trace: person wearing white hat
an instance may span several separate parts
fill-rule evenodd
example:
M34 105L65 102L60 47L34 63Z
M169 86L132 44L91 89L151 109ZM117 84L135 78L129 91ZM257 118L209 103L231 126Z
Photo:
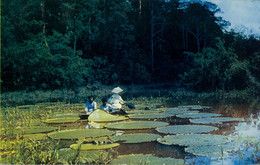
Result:
M123 91L120 87L117 87L113 89L112 92L113 93L115 93L108 99L108 103L111 104L112 108L112 111L116 111L121 109L123 104L125 104L125 102L119 94L119 93Z

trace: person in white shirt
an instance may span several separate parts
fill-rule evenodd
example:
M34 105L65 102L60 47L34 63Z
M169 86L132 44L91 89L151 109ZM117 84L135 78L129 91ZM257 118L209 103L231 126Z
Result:
M101 109L108 112L112 112L112 106L111 105L107 103L107 98L103 97L105 98L102 98L102 105L100 106L100 110Z
M94 97L93 96L89 96L87 102L86 100L85 109L86 114L89 114L96 109L97 109L97 105L95 101L94 102Z
M125 102L119 94L119 93L123 91L120 87L117 87L112 90L113 95L108 99L108 103L111 104L112 108L112 111L116 111L121 109L123 104L125 104Z

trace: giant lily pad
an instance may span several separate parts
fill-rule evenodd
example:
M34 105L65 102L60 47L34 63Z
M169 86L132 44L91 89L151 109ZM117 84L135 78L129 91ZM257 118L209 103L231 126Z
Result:
M45 133L53 131L57 129L56 127L52 127L40 126L36 126L32 127L20 128L16 130L15 129L15 133L20 134L32 134L41 133Z
M76 122L81 118L77 117L72 117L68 118L59 118L47 119L43 122L50 124L56 124L71 123Z
M215 157L225 157L229 154L226 152L231 151L235 149L235 146L231 145L221 145L219 146L193 146L185 148L185 151L188 152L192 153L192 154L200 156Z
M153 114L136 114L130 115L128 116L132 119L154 119L161 118L165 118L170 117L175 115L172 114L160 113L157 113Z
M202 133L209 132L219 129L216 127L211 126L195 125L172 125L174 126L169 126L157 128L156 130L161 133L168 134L191 134Z
M244 119L240 118L223 117L222 117L219 117L215 118L208 118L194 119L190 119L190 122L200 124L222 124L222 122L226 122L239 121L244 121Z
M223 144L229 142L230 142L228 138L228 137L221 135L203 134L188 134L186 135L168 135L162 138L159 138L156 140L162 144L169 145L192 146L196 146L209 145L216 145Z
M129 114L142 114L153 113L157 113L162 111L159 110L135 110L131 111L125 111Z
M180 118L201 118L214 117L221 116L221 114L209 113L199 113L195 114L191 114L177 115L176 116Z
M121 156L120 155L118 159L113 159L110 164L115 165L121 164L134 165L144 164L155 165L182 165L184 164L184 160L182 159L166 158L162 158L154 156L151 154L145 154L147 155L139 154L133 154L131 155L127 155Z
M111 123L105 126L105 127L113 129L142 129L153 128L160 127L168 125L168 123L164 122L147 121L127 121L127 122Z
M212 108L208 106L194 105L185 105L183 106L178 106L178 108L188 108L194 110L200 110L204 109L208 109Z
M149 103L145 104L138 104L134 106L138 109L139 107L139 109L143 108L147 108L145 107L150 108L158 106L161 106L163 104L159 103Z
M76 130L66 130L58 132L53 132L48 134L48 136L54 139L83 139L89 137L94 137L109 136L114 134L116 132L105 129L80 129Z
M100 150L112 148L117 147L121 144L118 143L104 144L101 145L93 144L89 143L91 144L73 144L69 147L75 150L79 149L78 148L82 151L91 150Z
M122 116L120 116L112 115L103 110L99 109L98 109L94 111L89 115L88 119L89 121L98 122L107 122L116 121L120 121L128 119L128 117Z
M158 140L156 139L161 137L161 136L156 134L140 133L137 133L133 134L125 134L117 136L114 136L110 137L113 141L117 142L119 141L123 141L123 143L139 143L155 141Z
M170 114L175 115L188 114L195 114L200 112L198 111L192 111L184 110L185 111L178 110L167 110L164 112Z
M53 115L55 116L53 117L58 118L72 118L76 117L76 119L79 115L76 113L57 113Z

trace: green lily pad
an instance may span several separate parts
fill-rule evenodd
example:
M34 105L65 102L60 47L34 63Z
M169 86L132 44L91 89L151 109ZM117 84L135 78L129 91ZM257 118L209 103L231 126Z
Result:
M166 113L174 115L188 114L195 114L200 112L198 111L194 111L196 110L192 111L184 110L185 111L177 110L167 110L163 113Z
M73 144L69 147L75 150L77 150L80 146L80 150L82 151L91 150L99 150L108 149L112 148L117 147L121 144L117 143L105 144L100 145L94 144L89 143L91 144Z
M147 108L145 107L149 108L152 108L157 106L161 106L163 104L159 103L149 103L145 104L139 104L135 105L135 108L139 109L142 108Z
M136 133L134 134L125 134L117 136L113 136L109 138L112 138L110 139L116 142L121 141L123 141L123 143L139 143L155 141L158 140L156 139L161 137L161 136L156 134L140 133Z
M58 118L72 118L76 117L76 119L79 115L76 113L57 113L53 115L55 116L53 117Z
M20 134L31 134L42 133L46 133L51 132L55 130L57 130L57 128L55 127L37 126L32 127L20 128L14 131L15 133Z
M116 132L105 129L78 129L76 130L66 130L58 132L53 132L48 134L48 136L54 139L82 139L92 137L110 136L114 134Z
M141 114L154 113L158 113L162 111L158 110L134 110L132 111L126 111L126 113L131 114Z
M88 119L89 121L98 122L107 122L116 121L120 121L128 119L128 117L122 116L120 116L112 115L103 110L99 109L98 109L94 111L89 115Z
M29 139L38 140L42 140L47 139L47 135L45 134L27 134L22 137L25 139Z
M113 143L113 141L112 141L107 137L96 137L94 138L90 137L92 138L88 138L81 140L79 140L78 143L83 143L84 144L88 143L97 144L104 144Z
M221 116L221 114L209 113L199 113L195 114L191 114L177 115L176 116L180 118L203 118L214 117Z
M186 135L168 135L162 138L158 138L157 141L162 144L168 145L172 145L189 146L193 146L212 145L217 145L226 143L230 141L227 136L220 135L206 134L188 134Z
M192 154L200 156L215 157L224 157L228 156L228 153L226 152L230 151L235 150L235 146L229 145L221 145L219 146L193 146L185 148L185 151L188 152L192 153Z
M43 122L50 124L60 124L67 123L71 123L79 121L80 118L78 117L71 117L69 118L59 118L47 119Z
M161 113L157 113L155 114L137 114L129 115L129 118L134 119L152 119L165 118L170 117L175 115L171 114Z
M202 133L209 132L219 129L216 127L211 126L197 125L172 125L174 126L169 126L157 128L156 130L161 133L168 134L191 134Z
M209 109L212 107L208 106L194 105L185 105L183 106L178 106L178 108L188 108L194 110L200 110L205 109Z
M208 118L194 119L190 119L190 122L198 124L222 124L222 122L227 122L240 121L244 121L244 119L243 118L239 118L223 117L218 117L216 118Z
M156 165L182 165L184 164L184 160L182 159L166 158L162 158L154 156L151 154L145 154L147 155L139 154L133 154L129 155L119 156L119 158L118 159L114 159L109 163L112 165L124 164L131 165L139 165L143 164Z
M105 127L113 129L144 129L160 127L168 125L168 123L164 122L147 121L127 121L127 122L111 123L105 126Z
M186 111L191 109L187 107L186 107L170 107L165 110L170 111Z

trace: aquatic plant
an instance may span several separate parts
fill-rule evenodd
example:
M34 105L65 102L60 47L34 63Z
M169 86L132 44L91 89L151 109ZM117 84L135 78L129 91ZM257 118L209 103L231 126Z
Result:
M187 108L193 110L198 110L209 109L212 107L208 106L196 105L181 105L183 106L178 106L178 108Z
M230 142L230 141L227 136L220 135L206 134L188 134L186 135L169 135L165 136L162 138L158 138L157 141L162 144L168 145L172 145L189 146L193 146L212 145L217 145L226 143Z
M27 135L23 135L24 140L25 139L38 140L42 140L47 139L47 135L45 134L25 134Z
M112 148L117 147L121 144L117 143L105 144L93 144L90 143L86 144L73 144L69 147L75 150L77 150L79 148L80 151L93 150L99 150L108 149Z
M31 127L19 128L14 131L16 134L31 134L40 133L44 133L51 132L58 129L57 127L53 127L41 126L33 126L35 127Z
M123 143L139 143L155 141L158 140L156 139L161 137L161 136L157 134L140 133L136 133L132 134L125 134L117 136L113 136L109 137L112 138L110 139L116 142L123 141Z
M112 115L103 110L99 109L97 109L91 113L88 118L89 121L92 122L105 122L120 121L128 119L128 117L122 116L120 116Z
M190 119L191 124L192 123L199 124L222 124L223 122L227 122L240 121L244 121L244 119L240 118L223 117L217 117L215 118L206 118L194 119Z
M174 116L174 114L160 113L149 114L151 113L147 114L137 114L129 115L129 118L132 119L154 119L165 118L169 117Z
M182 118L205 118L214 117L221 116L221 114L209 113L199 113L195 114L190 114L176 115L177 117Z
M188 110L183 110L185 111L177 110L165 110L164 114L165 113L174 115L189 114L195 114L200 112L198 111L192 110L194 111Z
M182 165L184 164L184 160L183 159L167 158L162 158L154 156L151 154L145 154L147 155L141 154L133 154L129 155L119 156L117 159L113 159L110 164L115 165L121 164L134 165L146 164L153 165L157 165L161 164L166 165Z
M126 122L110 123L105 126L106 128L115 129L142 129L153 128L160 127L168 125L168 123L164 122L147 121L124 121Z
M141 114L154 113L159 113L163 111L159 110L129 110L131 111L126 111L126 113L131 114Z
M74 130L66 130L58 132L52 132L47 135L53 139L82 139L90 137L94 137L109 136L114 134L116 132L105 129L78 129Z
M71 117L69 118L60 118L46 119L44 122L48 124L58 124L69 123L73 123L79 121L80 118L78 117Z
M192 146L185 148L185 151L188 152L192 153L192 154L200 156L215 157L220 157L222 158L228 156L228 151L232 151L235 150L235 146L233 145L218 145L210 146L206 145L208 146Z
M156 128L157 131L161 133L168 134L191 134L202 133L209 132L219 129L216 127L211 126L197 125L171 125L173 126L168 126L164 127Z

